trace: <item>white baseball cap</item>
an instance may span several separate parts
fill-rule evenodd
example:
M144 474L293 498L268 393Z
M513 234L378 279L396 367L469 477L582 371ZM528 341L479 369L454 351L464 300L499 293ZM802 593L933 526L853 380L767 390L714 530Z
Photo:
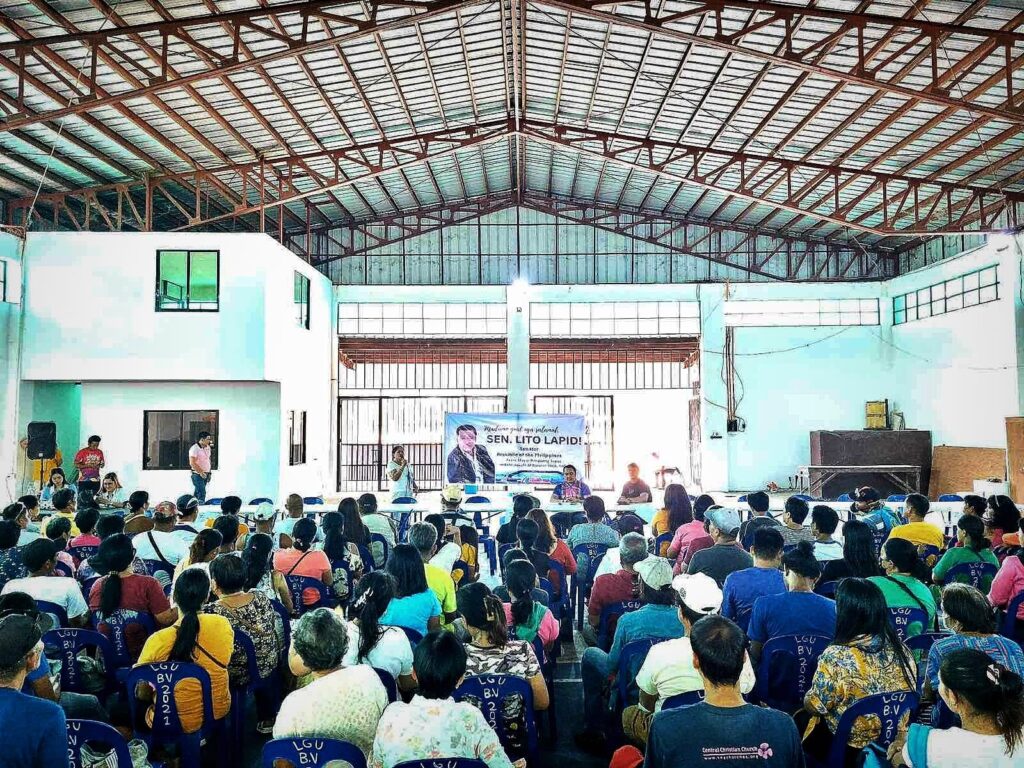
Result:
M678 574L672 581L672 586L678 594L681 601L691 610L706 615L718 613L723 601L723 593L713 578L702 573L694 574Z
M261 502L256 509L251 515L252 519L258 521L264 521L271 520L276 516L276 511L271 503L267 502Z

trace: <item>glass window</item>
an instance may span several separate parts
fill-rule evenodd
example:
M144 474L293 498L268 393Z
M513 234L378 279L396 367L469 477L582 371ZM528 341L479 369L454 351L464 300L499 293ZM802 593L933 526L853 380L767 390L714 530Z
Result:
M298 465L306 463L306 411L289 411L288 418L289 440L289 465Z
M219 307L219 251L173 251L157 251L156 311L217 311Z
M213 437L214 445L211 456L211 469L218 469L218 411L210 410L190 411L144 411L143 470L189 470L188 452L202 431L209 432Z
M296 322L300 328L309 329L310 325L310 301L309 297L310 289L310 282L309 278L296 271L294 274L294 300Z

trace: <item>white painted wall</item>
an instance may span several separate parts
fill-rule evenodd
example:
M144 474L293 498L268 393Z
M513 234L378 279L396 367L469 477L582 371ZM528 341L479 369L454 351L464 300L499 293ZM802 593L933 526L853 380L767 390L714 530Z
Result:
M22 240L7 232L0 232L0 260L6 262L7 301L0 301L0 480L0 499L5 505L19 496L16 478L20 437L17 428L17 403L19 391L18 363L20 352L20 329L22 317L21 288L21 254Z
M143 411L151 410L215 409L219 411L219 466L208 489L208 497L238 494L246 501L260 495L279 499L281 456L274 448L280 441L280 385L272 382L87 382L82 385L82 431L101 433L108 471L116 471L127 490L144 489L149 491L152 499L173 498L192 490L189 472L184 470L141 471L143 451Z
M142 411L149 409L219 409L222 469L216 477L210 495L270 496L278 501L291 491L313 496L333 487L332 430L334 407L331 391L336 354L333 287L328 279L266 235L183 233L32 233L26 245L26 337L34 341L23 352L22 392L33 392L43 382L82 381L80 434L62 436L64 452L73 451L83 434L101 433L109 467L123 473L129 484L165 495L190 489L187 472L142 472ZM215 312L155 312L156 252L160 249L219 250L219 310ZM307 412L307 464L288 467L287 410ZM296 270L310 278L310 329L300 328L295 319L293 279ZM48 417L29 404L19 416L20 423Z
M267 264L272 256L283 257L287 252L266 235L247 234L155 233L31 233L27 242L26 338L34 340L25 353L23 378L45 380L157 380L180 379L205 380L265 380L264 303ZM155 312L156 251L160 249L220 249L220 308L218 312Z
M886 306L891 320L891 298L974 270L998 264L999 301L886 328L888 344L881 350L896 392L895 408L904 412L908 426L933 430L933 444L1006 448L1005 417L1020 413L1018 328L1015 314L1020 292L1020 255L1009 238L998 238L966 254L904 275L885 283Z

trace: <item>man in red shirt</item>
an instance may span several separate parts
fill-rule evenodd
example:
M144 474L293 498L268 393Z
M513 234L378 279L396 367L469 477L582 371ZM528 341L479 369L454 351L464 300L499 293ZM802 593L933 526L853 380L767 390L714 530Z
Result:
M597 633L602 609L606 606L618 602L639 599L639 580L634 566L648 556L646 541L642 535L635 533L628 533L621 538L619 546L621 569L614 573L600 575L595 579L588 605L588 624L584 626L582 634L588 645L597 646Z
M94 495L98 492L100 485L100 473L105 464L104 454L99 448L101 438L97 435L93 435L88 438L86 447L78 451L74 459L74 466L79 472L77 484L79 492L88 491Z

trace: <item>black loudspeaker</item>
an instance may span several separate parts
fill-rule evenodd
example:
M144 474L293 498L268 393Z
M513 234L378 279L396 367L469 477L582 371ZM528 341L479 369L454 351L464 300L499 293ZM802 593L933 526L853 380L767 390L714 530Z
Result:
M30 459L54 459L56 454L56 424L52 422L31 422L28 426L28 439L27 454Z

